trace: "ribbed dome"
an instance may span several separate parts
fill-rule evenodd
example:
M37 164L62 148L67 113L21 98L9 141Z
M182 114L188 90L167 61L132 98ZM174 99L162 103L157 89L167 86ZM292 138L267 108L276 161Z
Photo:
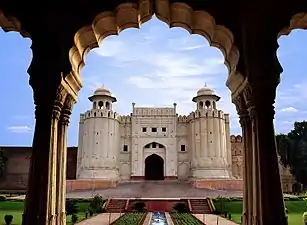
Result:
M214 91L205 85L204 87L199 89L197 92L197 96L208 95L214 95Z
M97 88L94 92L94 96L99 96L103 95L107 96L111 96L111 92L107 89L103 87L99 87L101 88Z

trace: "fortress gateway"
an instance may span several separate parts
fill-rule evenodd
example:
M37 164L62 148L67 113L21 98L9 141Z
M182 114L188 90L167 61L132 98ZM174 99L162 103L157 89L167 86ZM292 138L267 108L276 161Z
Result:
M116 181L133 179L158 180L171 179L188 180L211 179L232 179L232 159L229 123L229 115L218 109L217 104L220 98L209 87L203 87L197 91L197 95L192 99L195 104L195 111L186 116L176 114L176 102L170 108L150 108L136 107L135 103L132 103L132 112L130 116L119 115L112 110L112 104L117 101L110 91L104 88L98 88L89 99L92 103L92 109L80 115L79 138L76 175L76 179L99 179Z

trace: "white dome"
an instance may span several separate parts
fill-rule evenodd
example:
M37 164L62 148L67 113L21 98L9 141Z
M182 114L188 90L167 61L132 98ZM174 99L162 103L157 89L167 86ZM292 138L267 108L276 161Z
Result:
M197 96L208 95L215 95L213 90L208 87L205 85L204 87L199 89L197 92Z
M94 96L99 96L103 95L107 96L111 96L111 92L107 89L103 88L105 87L99 87L101 88L97 88L94 92Z

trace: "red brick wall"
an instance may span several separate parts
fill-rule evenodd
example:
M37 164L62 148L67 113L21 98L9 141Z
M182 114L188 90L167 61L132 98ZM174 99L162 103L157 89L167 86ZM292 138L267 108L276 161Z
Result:
M25 190L27 185L28 179L28 173L30 165L30 160L32 151L32 147L21 147L5 146L1 146L0 148L4 150L4 155L7 159L5 166L5 174L3 178L0 183L0 190ZM75 179L76 177L77 148L78 147L68 147L67 151L67 179Z

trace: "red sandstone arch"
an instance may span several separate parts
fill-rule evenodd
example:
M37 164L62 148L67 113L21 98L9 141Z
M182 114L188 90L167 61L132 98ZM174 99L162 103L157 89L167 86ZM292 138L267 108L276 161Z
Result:
M170 28L173 27L181 27L185 29L191 34L198 34L206 38L211 46L219 48L222 52L225 58L224 64L226 65L230 73L234 71L239 58L239 52L236 46L234 46L234 37L230 30L221 25L217 25L213 17L204 11L195 11L188 5L184 3L170 3L169 0L156 0L153 6L152 0L143 0L136 3L122 3L113 11L106 11L97 15L90 26L83 27L77 32L74 38L75 46L72 47L69 54L73 72L80 75L80 71L85 64L85 58L88 52L92 49L98 47L103 39L110 35L117 35L123 30L129 28L139 28L141 24L151 19L154 13L160 20L168 24Z
M20 33L22 37L26 38L30 38L30 37L29 33L28 33L22 29L21 24L17 18L13 17L7 15L6 16L4 12L0 10L0 27L6 32L14 31Z
M298 13L292 16L291 20L290 18L290 23L288 27L283 28L279 33L277 38L278 38L283 35L288 35L290 34L292 30L297 29L302 29L306 30L307 28L307 13L305 12L300 12L302 13Z

